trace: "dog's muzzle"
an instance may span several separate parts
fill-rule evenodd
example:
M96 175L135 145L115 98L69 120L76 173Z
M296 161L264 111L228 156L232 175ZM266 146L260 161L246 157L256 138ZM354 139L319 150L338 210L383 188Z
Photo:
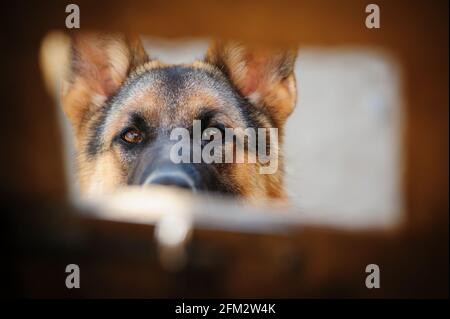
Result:
M172 186L190 190L196 192L197 188L193 179L183 168L178 167L178 165L171 165L169 164L157 169L152 172L147 176L142 184L145 185L159 185Z
M188 190L195 192L207 188L205 184L206 179L203 175L200 168L196 165L191 163L174 163L170 158L170 150L173 144L168 141L160 141L142 152L137 160L134 168L129 177L129 185L160 185L176 187Z

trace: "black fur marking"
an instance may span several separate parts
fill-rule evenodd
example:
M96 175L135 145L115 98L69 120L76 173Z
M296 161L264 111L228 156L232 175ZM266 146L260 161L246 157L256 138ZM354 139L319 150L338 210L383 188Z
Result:
M201 127L202 131L211 125L212 125L215 123L213 122L214 118L220 113L217 111L218 110L205 108L206 109L202 109L198 115L195 117L199 120L201 120Z
M132 113L130 119L130 124L135 126L140 130L146 133L146 134L150 133L150 127L149 125L142 115L138 113Z
M167 84L165 88L170 91L172 92L176 92L185 86L185 79L183 75L184 75L191 71L191 69L186 67L180 66L172 66L160 70L165 78Z
M86 152L88 156L92 158L100 152L102 148L101 138L103 131L103 126L109 114L111 107L117 99L120 99L120 92L123 90L120 87L114 94L110 96L104 104L97 110L93 113L88 112L83 122L87 122L100 111L99 117L93 122L89 124L88 130L89 130L88 137L89 135Z
M113 142L114 144L116 142L123 146L127 151L131 151L135 152L141 149L154 137L154 133L144 118L138 113L132 113L130 117L129 124L121 131L114 137ZM144 135L143 141L137 144L131 144L123 140L123 135L131 128L135 128L142 132Z
M89 135L86 152L89 158L96 156L100 152L102 147L101 138L103 130L103 125L107 118L109 106L105 105L99 110L101 113L99 117L92 123L90 124L89 131Z

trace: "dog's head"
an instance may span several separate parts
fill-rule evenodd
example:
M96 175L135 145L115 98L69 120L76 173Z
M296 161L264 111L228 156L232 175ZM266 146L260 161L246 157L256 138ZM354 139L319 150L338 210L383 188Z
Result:
M62 88L62 106L73 127L77 156L77 169L82 192L88 194L109 191L124 185L164 184L195 190L228 194L249 198L283 198L282 183L282 164L280 152L284 123L296 104L296 88L293 70L296 55L294 51L276 52L264 50L249 50L233 43L214 43L209 49L204 60L185 65L167 65L149 58L138 39L119 35L84 34L71 36L70 64ZM258 128L278 128L278 144L264 144L264 150L277 154L277 169L270 174L261 174L260 169L262 165L261 161L237 163L235 154L231 163L205 161L201 154L211 140L216 140L217 150L236 151L237 139L225 139L226 130L252 128L258 137L264 134ZM189 161L178 162L173 159L173 154L179 155L181 151L172 152L180 146L182 134L175 140L172 135L175 129L183 129L187 132L183 144L192 146L187 148ZM247 157L255 149L243 148ZM196 133L201 135L200 141L194 137ZM243 138L248 145L249 135Z

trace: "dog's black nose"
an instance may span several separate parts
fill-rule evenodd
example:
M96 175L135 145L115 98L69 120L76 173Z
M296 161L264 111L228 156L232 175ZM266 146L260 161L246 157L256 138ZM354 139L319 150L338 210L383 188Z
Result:
M191 177L187 174L181 170L159 170L155 171L146 179L145 184L150 185L159 185L172 186L190 190L195 191L195 184Z
M159 176L153 179L150 183L151 184L164 185L171 186L175 186L187 189L192 189L193 187L192 183L186 178L179 176L166 175L162 176Z

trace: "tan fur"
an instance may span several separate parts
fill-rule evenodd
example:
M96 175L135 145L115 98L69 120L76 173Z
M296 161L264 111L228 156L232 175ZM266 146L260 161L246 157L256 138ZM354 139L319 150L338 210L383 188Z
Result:
M297 97L296 92L295 78L292 70L295 62L296 52L292 51L283 52L273 51L265 49L257 51L251 51L236 43L226 43L216 42L209 49L207 53L206 60L210 63L226 67L228 73L231 79L240 90L243 95L249 97L252 102L257 106L270 108L277 122L280 126L284 124L287 118L292 112L295 106Z
M245 129L245 120L240 112L226 100L222 99L213 88L194 83L179 94L176 100L164 93L164 83L156 82L121 100L120 108L109 110L101 138L103 148L99 154L93 158L86 154L92 127L102 117L100 110L108 98L122 86L151 71L171 67L158 61L150 61L137 38L128 38L121 36L106 36L95 34L73 37L72 44L78 54L76 67L66 74L66 79L62 92L62 101L64 109L73 126L76 140L78 172L82 193L89 196L113 190L127 183L127 164L120 148L111 144L112 138L126 126L129 114L138 113L148 122L168 130L174 127L189 126L203 108L219 110L218 120L227 127ZM286 119L293 109L296 101L296 89L293 71L294 56L291 52L285 53L265 51L253 52L235 44L216 44L211 46L204 61L198 61L185 66L201 71L208 72L225 81L227 76L244 97L264 112L258 113L258 121L262 127L269 128L273 125L279 129L279 142L283 141L283 127ZM265 175L259 174L260 163L229 164L223 170L223 180L243 198L257 202L263 199L284 199L283 182L283 160L280 148L279 169L274 175Z
M104 102L110 95L114 93L125 80L130 72L137 66L147 62L148 58L139 40L135 37L126 38L121 35L102 35L93 33L80 36L74 35L71 40L72 48L70 60L75 61L77 72L75 73L70 69L66 75L62 87L62 94L61 94L64 110L74 127L76 132L79 128L79 124L83 121L83 116L87 113L92 112Z

